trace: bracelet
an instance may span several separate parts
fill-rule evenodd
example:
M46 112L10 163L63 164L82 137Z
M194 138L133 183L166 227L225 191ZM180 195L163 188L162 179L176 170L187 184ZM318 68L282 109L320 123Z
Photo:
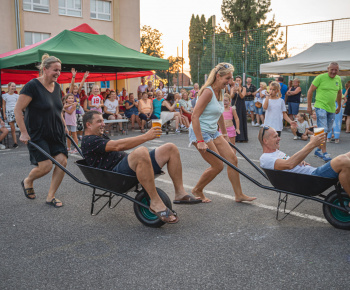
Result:
M227 137L229 135L227 134L222 134L223 137Z
M197 143L201 143L205 141L204 140L201 140L197 141Z

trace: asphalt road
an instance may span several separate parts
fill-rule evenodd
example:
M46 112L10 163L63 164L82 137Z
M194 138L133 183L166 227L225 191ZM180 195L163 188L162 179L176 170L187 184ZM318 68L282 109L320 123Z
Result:
M149 228L142 225L135 216L132 203L124 200L114 209L105 209L97 216L90 216L91 189L75 182L66 175L57 195L64 203L64 208L56 209L45 204L45 198L50 182L50 176L46 176L35 183L37 198L32 201L25 198L19 183L31 169L26 147L22 144L17 150L0 151L0 193L2 201L0 205L0 289L348 289L348 278L350 266L349 232L335 229L324 218L321 204L309 201L304 202L293 215L280 222L275 219L277 199L277 193L260 189L242 176L241 180L244 193L259 198L250 204L234 202L233 193L225 170L206 188L208 197L212 199L212 203L195 205L173 205L181 220L177 225L166 225L158 229ZM184 185L189 192L207 166L193 147L188 147L188 134L177 135L170 134L146 143L147 148L153 148L170 141L179 146L183 167ZM259 129L249 126L250 142L237 144L257 165L261 150L256 137ZM280 150L292 154L307 144L302 141L294 141L290 132L283 131ZM350 136L342 132L340 144L329 144L328 151L334 156L349 151ZM173 199L173 187L167 174L156 179L156 185L163 190ZM239 167L259 181L267 184L249 164L240 158ZM75 162L77 157L69 157L68 169L79 178L84 179ZM307 160L315 166L323 165L323 161L311 156ZM299 202L299 198L291 197L289 203ZM135 131L128 136L140 134Z

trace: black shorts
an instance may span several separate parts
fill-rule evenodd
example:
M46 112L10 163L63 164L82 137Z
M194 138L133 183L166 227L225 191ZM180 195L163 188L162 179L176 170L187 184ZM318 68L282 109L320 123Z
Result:
M51 156L54 157L62 153L68 157L68 152L66 146L66 144L64 144L58 141L52 142L50 142L44 139L41 139L36 141L31 141L34 143L39 146L46 152ZM38 165L38 163L44 161L49 160L49 158L47 157L38 150L35 147L28 144L27 146L29 151L31 164L34 165Z
M131 176L136 176L136 173L130 167L128 163L128 156L126 156L114 167L112 171L115 172ZM159 174L161 173L161 169L155 159L155 149L153 149L153 150L149 152L154 173L155 174Z
M301 133L298 131L296 131L296 135L299 137L302 137L303 135L303 133Z
M109 117L113 115L112 114L104 113L103 114L103 118L106 120L108 120Z

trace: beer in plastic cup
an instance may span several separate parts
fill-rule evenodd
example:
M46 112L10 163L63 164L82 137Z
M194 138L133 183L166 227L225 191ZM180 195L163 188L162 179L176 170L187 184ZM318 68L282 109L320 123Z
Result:
M321 134L324 133L324 128L320 127L321 128L314 128L314 135L316 136ZM323 143L320 144L323 145Z
M155 127L160 127L161 129L162 124L162 120L160 119L152 119L152 128ZM156 135L159 137L162 135Z

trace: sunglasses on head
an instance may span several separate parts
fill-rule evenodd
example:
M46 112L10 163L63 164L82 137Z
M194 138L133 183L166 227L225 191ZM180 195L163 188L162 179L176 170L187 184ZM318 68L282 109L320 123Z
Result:
M265 131L266 131L271 127L268 126L264 126L263 128L262 137L262 141L265 133Z
M225 68L228 69L232 66L229 64L225 64L217 70L216 75L221 69Z

